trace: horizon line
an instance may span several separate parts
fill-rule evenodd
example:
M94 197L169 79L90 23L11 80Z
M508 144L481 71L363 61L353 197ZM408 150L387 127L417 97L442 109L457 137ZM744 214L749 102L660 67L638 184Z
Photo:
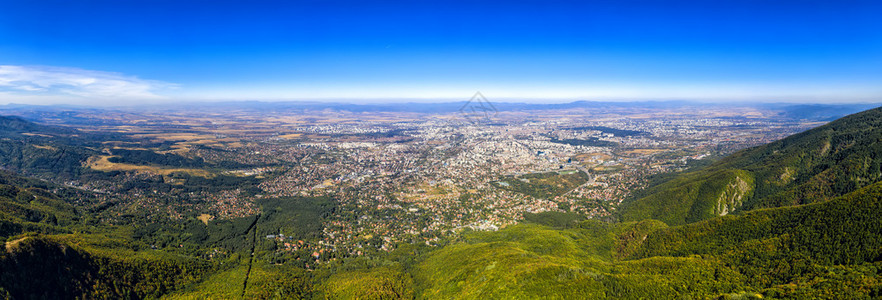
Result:
M149 101L136 104L74 103L46 103L38 104L11 102L0 104L0 108L7 107L59 107L82 108L131 108L136 107L197 105L240 104L250 103L257 104L276 104L333 105L373 106L394 105L429 105L460 104L468 102L468 99L458 98L417 98L407 97L395 98L382 97L378 98L323 98L301 99L249 99L235 100L221 99L213 100L203 99L155 101ZM838 101L834 100L822 101L813 100L801 101L788 100L784 101L778 100L765 101L757 99L753 100L737 99L722 100L665 98L647 99L581 99L577 100L540 98L502 98L498 100L488 100L492 103L506 105L566 105L582 103L622 103L676 103L710 105L742 105L746 106L759 105L882 105L882 99L878 99L859 101ZM381 100L385 100L377 102L371 101L367 103L363 100Z

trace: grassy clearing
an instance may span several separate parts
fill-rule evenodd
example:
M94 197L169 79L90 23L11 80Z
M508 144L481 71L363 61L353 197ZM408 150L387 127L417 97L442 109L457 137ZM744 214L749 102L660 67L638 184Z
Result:
M6 251L11 252L14 247L15 247L21 242L29 238L30 237L27 236L13 240L5 242L5 247Z
M198 176L208 178L214 177L216 175L206 170L187 168L165 168L154 166L132 165L134 164L116 163L110 162L108 159L115 156L107 155L102 155L100 156L94 156L89 158L86 163L86 167L89 168L100 171L125 171L144 172L162 175L169 175L173 173L186 173L192 176Z
M21 134L27 136L32 136L47 137L50 138L55 136L45 134L37 133L23 133Z
M41 149L53 151L59 150L57 148L52 146L46 145L31 145L36 148Z
M202 214L198 216L197 219L204 223L206 225L208 225L209 221L213 219L213 216L209 214Z
M147 138L160 140L167 141L189 141L210 139L214 139L217 137L214 135L205 134L189 133L160 133L158 134L143 134L135 135L132 137L141 138Z

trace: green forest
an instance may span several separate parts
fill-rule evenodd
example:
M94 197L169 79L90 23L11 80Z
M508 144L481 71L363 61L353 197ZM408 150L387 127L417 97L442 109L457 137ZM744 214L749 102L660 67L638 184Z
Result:
M624 204L622 216L625 221L634 221L650 218L662 220L671 225L680 225L723 215L719 209L710 209L729 205L728 213L757 209L806 204L826 201L846 194L879 181L882 176L882 110L878 108L845 117L816 128L769 144L740 151L709 166L671 178L638 193L643 196Z

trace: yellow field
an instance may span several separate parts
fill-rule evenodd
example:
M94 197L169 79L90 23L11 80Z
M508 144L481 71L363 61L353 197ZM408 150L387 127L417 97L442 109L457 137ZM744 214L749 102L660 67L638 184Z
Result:
M171 153L176 154L182 154L186 153L190 151L189 145L180 143L177 143L171 146L172 150L162 151L156 151L156 153L163 154L167 154Z
M209 214L202 214L197 217L197 218L205 224L208 225L208 223L212 218L213 220L213 216Z
M22 133L22 135L31 136L49 137L54 137L51 135L35 133Z
M209 178L215 175L202 169L180 168L165 168L154 166L147 166L110 162L108 158L115 157L108 155L102 155L100 156L94 156L89 158L86 163L86 167L96 170L103 171L130 171L143 172L162 175L168 175L172 173L181 172L194 176L199 176Z
M214 135L203 134L189 133L164 133L160 134L144 134L134 135L134 137L141 138L149 138L167 141L184 141L199 140L214 139L217 137Z
M668 151L664 149L634 149L632 150L622 152L623 154L630 155L648 155L660 152Z
M116 145L131 144L141 144L137 142L115 141L103 141L102 144L112 144Z
M141 147L122 147L116 146L111 149L117 149L130 150L134 150L149 151L149 149Z
M300 133L295 133L293 134L289 134L281 135L277 136L280 138L287 139L295 139L299 138L304 135Z
M56 151L57 149L56 147L45 145L33 145L33 147L40 149L48 150L52 151Z

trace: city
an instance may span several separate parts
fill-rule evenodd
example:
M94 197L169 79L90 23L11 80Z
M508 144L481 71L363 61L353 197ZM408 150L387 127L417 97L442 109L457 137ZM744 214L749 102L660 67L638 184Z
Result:
M723 110L713 105L673 104L625 112L617 107L500 111L490 119L472 120L458 111L443 113L372 113L337 110L260 112L245 110L221 118L215 112L161 111L142 113L131 111L65 111L41 114L41 121L56 125L80 127L84 132L113 134L117 140L101 141L103 148L83 165L89 169L116 174L104 180L66 181L49 178L65 185L99 193L90 205L100 208L102 221L127 225L136 220L143 225L200 218L203 222L247 217L259 214L258 198L327 197L338 207L322 221L320 234L311 237L284 235L284 229L265 238L276 242L277 252L295 257L300 266L314 266L334 259L392 250L400 243L423 243L431 245L467 230L494 230L523 221L525 213L560 212L597 220L607 219L632 192L643 188L654 175L684 171L710 157L721 157L738 150L767 143L824 123L820 120L780 118L782 111L746 105ZM120 154L127 150L148 152L202 162L203 167L171 166L153 162L119 162ZM224 179L234 183L194 190L181 188L191 178ZM98 115L105 119L100 125L82 126L74 121ZM33 117L27 110L17 113Z

